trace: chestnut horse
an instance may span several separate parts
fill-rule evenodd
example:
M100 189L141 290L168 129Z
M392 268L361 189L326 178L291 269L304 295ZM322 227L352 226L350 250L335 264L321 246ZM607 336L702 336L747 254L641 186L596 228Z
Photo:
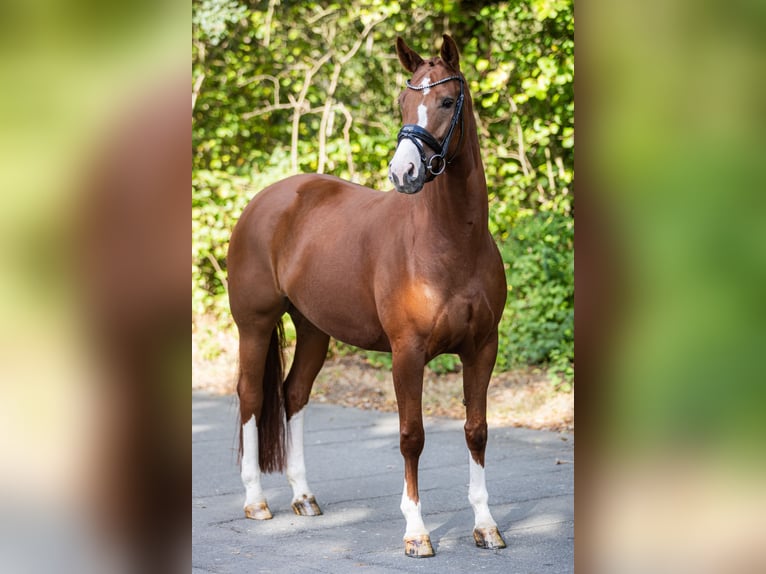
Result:
M469 451L470 482L468 498L475 512L474 540L482 548L501 548L506 546L489 511L484 468L487 437L486 394L498 347L497 326L504 308L506 287L502 258L488 230L487 190L470 94L459 66L459 54L453 39L445 34L439 57L424 60L398 37L396 46L399 61L412 75L399 99L404 123L388 174L398 193L376 191L327 175L296 175L269 186L249 202L232 234L228 255L230 307L240 335L240 372L237 389L240 403L242 463L241 476L246 490L245 515L256 520L272 518L260 484L260 473L285 470L293 491L292 510L301 516L322 514L306 479L303 454L303 415L314 380L325 360L330 337L366 349L390 352L400 425L400 449L404 459L404 485L400 508L406 520L405 554L416 557L433 556L433 548L422 518L418 490L418 461L425 442L421 406L424 366L441 353L457 353L462 361L466 412L465 437ZM297 339L293 366L283 380L281 316L287 312L295 323Z

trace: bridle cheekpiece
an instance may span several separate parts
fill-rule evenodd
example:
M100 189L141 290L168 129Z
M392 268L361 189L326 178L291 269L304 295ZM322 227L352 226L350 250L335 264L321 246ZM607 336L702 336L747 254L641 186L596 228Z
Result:
M455 110L447 133L441 143L424 128L416 124L405 124L399 131L397 139L397 145L404 139L409 139L417 148L422 162L426 169L426 182L432 181L435 177L443 173L448 165L454 160L461 147L463 135L463 116L462 111L464 99L464 91L463 80L460 75L454 75L439 80L432 83L419 86L413 86L408 79L406 84L409 89L420 91L454 80L458 81L460 85L460 91L455 104ZM461 132L457 151L450 158L446 158L454 131L459 119L461 123ZM426 157L423 144L427 145L436 153L429 158Z

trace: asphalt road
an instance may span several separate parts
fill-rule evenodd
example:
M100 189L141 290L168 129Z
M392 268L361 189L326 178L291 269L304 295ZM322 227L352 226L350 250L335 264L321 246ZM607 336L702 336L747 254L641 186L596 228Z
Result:
M236 460L237 430L236 398L193 393L192 404L193 475L192 480L192 574L221 573L297 572L342 574L348 572L390 573L397 572L436 572L569 573L574 571L574 438L573 434L510 428L490 428L486 460L490 507L509 548L494 551L476 548L472 537L473 513L467 499L468 457L461 421L446 419L426 419L426 446L420 461L420 494L425 524L430 530L436 557L416 560L405 556L402 539L405 523L399 509L403 480L403 461L398 449L398 415L320 404L310 404L306 414L305 450L309 482L324 513L318 517L295 517L290 507L291 492L284 475L265 475L263 485L274 519L262 522L245 519L242 508L244 493Z

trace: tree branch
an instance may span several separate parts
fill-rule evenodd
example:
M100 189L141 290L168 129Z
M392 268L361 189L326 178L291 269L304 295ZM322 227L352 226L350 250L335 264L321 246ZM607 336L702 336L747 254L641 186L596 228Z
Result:
M552 166L550 150L547 146L544 149L546 159L546 163L547 173L550 191L552 194L556 192L556 187L554 175Z
M526 154L523 132L519 118L518 109L512 97L509 97L509 102L514 114L516 126L520 161L524 175L529 177L534 169ZM543 186L537 181L535 186L538 192L538 202L543 203L545 200L545 192Z
M202 69L201 73L194 82L192 90L192 113L194 110L201 87L206 75L205 71L206 47L204 43L200 41L194 40L193 42L197 50L198 61Z
M517 135L518 154L522 170L525 176L529 176L530 172L527 165L529 161L526 155L522 126L520 121L518 118L518 109L511 96L509 100L511 107L514 113Z
M270 46L271 24L274 12L275 6L280 0L270 0L269 3L266 16L266 20L264 25L265 29L265 36L263 45L266 49Z
M312 68L306 71L304 82L294 107L292 125L291 150L291 165L293 173L298 173L298 144L301 113L301 109L304 103L313 77L319 70L332 56L332 52L328 52L314 64Z
M333 96L337 86L340 74L342 70L342 65L339 60L334 67L330 85L328 91L323 108L323 114L320 122L318 158L317 173L324 173L326 158L326 143L328 127L330 115L333 109Z
M319 20L338 11L338 8L334 8L322 9L317 6L317 13L313 16L307 18L306 22L309 24L314 24Z
M359 50L367 37L375 26L385 20L385 17L380 17L369 22L364 28L362 32L351 47L343 56L339 57L334 67L333 72L325 101L324 110L320 124L317 172L324 173L326 161L326 145L328 126L331 115L334 111L334 94L337 88L339 79L343 66L349 62L356 54Z
M276 111L285 110L294 110L296 106L294 102L290 104L269 105L263 108L242 114L242 119L249 119L260 116L269 114ZM301 115L308 115L322 112L325 107L304 107L305 108L301 111Z
M274 105L279 105L280 95L280 86L279 79L272 75L264 74L260 74L246 80L242 80L237 83L237 87L241 88L253 83L260 82L266 80L272 82L274 89Z
M269 114L275 111L282 110L290 110L294 108L294 104L273 104L260 109L249 112L242 114L242 119L250 119L259 116Z
M346 121L343 129L344 141L346 145L346 155L349 172L349 176L352 181L354 181L356 175L350 139L350 130L353 122L353 118L346 106L341 103L336 107L345 117Z
M206 76L204 72L201 72L200 74L194 82L192 90L192 111L194 110L198 96L200 92L201 86Z
M221 282L226 292L228 293L228 285L225 272L224 273L217 260L210 252L206 252L206 257L211 263L216 271L216 275Z

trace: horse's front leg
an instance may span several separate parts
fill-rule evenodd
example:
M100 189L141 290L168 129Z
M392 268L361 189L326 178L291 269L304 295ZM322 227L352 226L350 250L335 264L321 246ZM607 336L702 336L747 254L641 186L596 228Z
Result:
M404 538L406 555L412 557L430 557L434 555L428 531L423 522L418 491L418 464L425 440L421 406L422 400L423 370L425 365L424 354L417 351L416 345L405 344L393 350L393 376L398 408L400 427L400 448L404 461L404 485L400 508L406 520L406 527Z
M487 427L486 416L487 390L496 358L498 343L496 335L473 356L465 357L461 356L464 366L463 376L466 411L465 436L469 452L469 501L474 509L475 519L473 534L477 546L490 549L505 548L506 545L489 510L485 474L485 451L487 440Z

